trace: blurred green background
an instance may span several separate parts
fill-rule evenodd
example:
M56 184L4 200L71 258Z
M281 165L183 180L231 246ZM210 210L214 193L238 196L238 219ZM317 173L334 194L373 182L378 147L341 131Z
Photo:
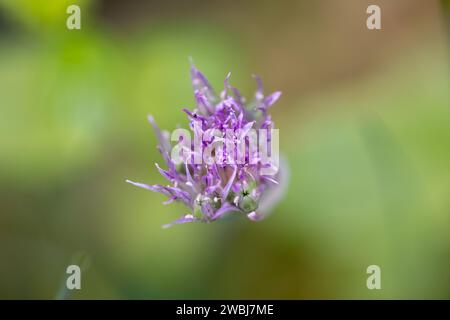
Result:
M333 299L450 298L450 216L450 141L448 1L334 1L330 0L310 1L138 1L0 0L0 298L49 299L60 297L66 279L65 268L84 256L86 268L82 275L82 289L65 296L72 299L251 298L322 298ZM268 91L283 90L282 99L271 109L280 134L281 149L290 163L290 184L284 199L266 220L256 223L241 219L210 224L188 224L165 230L160 227L186 212L182 205L163 206L163 196L125 184L125 178L151 183L163 183L152 163L161 161L146 115L152 113L161 127L169 130L188 123L180 108L194 106L189 77L189 55L219 90L228 71L233 71L232 83L250 97L255 87L251 74L260 74ZM374 263L382 267L382 290L366 289L366 267ZM367 5L379 4L382 16L382 30L372 32L366 28ZM68 4L80 4L82 29L70 31L65 26Z

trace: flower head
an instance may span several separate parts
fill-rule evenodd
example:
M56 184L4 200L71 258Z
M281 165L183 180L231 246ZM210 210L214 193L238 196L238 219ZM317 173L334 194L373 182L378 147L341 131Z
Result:
M279 99L281 92L275 92L267 96L264 95L261 80L256 76L257 88L253 101L247 103L238 90L229 84L230 74L225 78L223 91L217 95L204 75L192 64L191 69L191 78L197 107L193 110L182 109L188 116L190 127L196 137L194 144L184 136L180 136L176 139L178 148L176 153L172 147L169 133L158 128L152 116L149 116L149 121L153 127L159 141L158 148L167 167L165 170L156 164L157 169L163 177L169 181L168 185L149 185L126 180L133 185L166 195L168 199L164 204L179 201L185 204L189 209L188 213L164 227L190 222L209 222L214 221L229 213L243 214L253 221L260 220L266 216L271 206L280 199L286 174L285 168L280 168L279 161L272 161L273 157L263 157L269 153L273 154L277 151L277 144L273 146L274 134L274 125L268 112L269 108ZM251 140L256 131L265 133ZM257 148L251 148L252 143L257 143Z

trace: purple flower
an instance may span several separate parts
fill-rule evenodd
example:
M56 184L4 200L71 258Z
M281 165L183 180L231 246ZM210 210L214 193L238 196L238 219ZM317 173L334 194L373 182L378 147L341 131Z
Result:
M246 215L249 219L255 221L263 219L281 196L286 183L286 165L265 161L261 155L262 150L243 149L242 161L233 161L237 151L227 145L222 148L212 148L213 144L222 142L226 136L225 132L232 132L231 140L249 146L248 134L253 130L266 129L268 133L265 141L259 136L259 143L264 142L270 147L272 140L271 129L274 129L274 124L268 112L269 108L279 99L281 92L275 92L265 97L261 80L256 76L257 90L253 100L247 103L238 90L229 84L230 74L225 78L223 91L218 97L204 75L192 64L191 69L191 78L197 107L192 111L183 108L189 119L190 127L194 134L201 137L200 145L198 149L184 146L184 162L177 163L172 155L172 146L169 133L158 128L152 116L149 116L149 121L153 127L159 141L158 148L167 167L165 170L156 164L157 169L163 177L169 181L169 185L148 185L127 180L127 182L139 187L164 194L168 199L164 204L179 201L183 202L189 209L188 213L164 227L190 222L209 222L217 220L227 214L234 213ZM273 174L265 174L261 169L274 169ZM215 130L224 133L223 138L213 133ZM194 157L200 157L201 162L193 161ZM213 149L213 153L207 154L208 148ZM183 139L180 137L180 146ZM215 158L221 158L220 162Z

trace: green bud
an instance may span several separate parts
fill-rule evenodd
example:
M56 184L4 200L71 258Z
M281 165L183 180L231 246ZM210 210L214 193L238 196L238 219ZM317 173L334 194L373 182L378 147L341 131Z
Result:
M258 204L257 202L252 196L248 195L242 196L242 194L239 198L238 203L239 208L245 212L245 213L249 213L254 211L258 208Z
M193 216L196 218L200 219L203 218L203 214L201 209L201 205L197 203L195 203L194 206Z
M182 163L177 163L175 166L175 170L180 173L185 174L186 174L186 172L185 165Z
M212 204L211 202L213 208L215 209L219 209L221 206L221 202L222 202L220 197L214 196L213 196L212 200Z

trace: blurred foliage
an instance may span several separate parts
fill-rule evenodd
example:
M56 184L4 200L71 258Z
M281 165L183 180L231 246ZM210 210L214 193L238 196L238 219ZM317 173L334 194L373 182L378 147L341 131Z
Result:
M0 3L5 11L15 20L19 22L21 27L33 30L37 32L46 32L58 30L61 30L61 25L65 25L65 23L67 16L60 13L65 13L68 6L72 4L76 4L87 9L92 1L88 0L75 0L77 1L65 0L52 1L42 0L0 0Z
M83 272L82 289L67 298L449 298L448 272L450 259L449 223L450 151L449 65L445 34L430 26L440 11L425 5L422 32L409 32L388 22L381 36L360 32L378 44L396 42L387 38L410 39L378 51L373 64L349 64L344 75L337 68L330 79L322 63L338 65L345 54L364 56L364 39L353 39L352 46L333 44L340 52L331 62L326 54L315 54L331 36L316 31L314 44L302 41L297 34L318 22L296 18L311 12L319 18L322 6L302 4L300 12L295 1L287 1L283 10L292 12L285 22L279 12L278 29L298 40L290 49L285 38L243 44L243 37L259 40L271 32L274 23L265 19L274 8L270 1L241 9L249 16L229 18L237 10L218 3L208 20L196 17L197 7L168 19L153 13L152 18L124 32L121 24L102 23L101 8L109 2L82 1L82 31L68 31L65 27L67 1L0 1L10 34L0 32L0 298L56 298L65 279L65 268L82 252L89 257L89 267ZM160 161L153 132L146 121L146 114L153 114L161 128L172 129L186 122L182 107L192 107L194 102L189 81L188 59L191 55L216 88L222 88L224 75L231 70L233 83L249 96L254 88L251 72L261 73L269 91L281 89L284 96L273 109L274 119L281 132L281 146L290 164L290 185L285 198L266 221L255 223L240 219L211 224L182 225L165 231L159 227L186 212L182 205L162 206L162 196L126 185L125 178L153 183L163 182L152 164ZM366 268L373 263L382 266L382 291L366 290ZM307 50L302 61L281 59L295 54ZM316 66L317 72L302 74L301 65ZM297 90L299 82L312 90ZM287 75L287 83L273 81ZM337 25L342 21L326 20Z

